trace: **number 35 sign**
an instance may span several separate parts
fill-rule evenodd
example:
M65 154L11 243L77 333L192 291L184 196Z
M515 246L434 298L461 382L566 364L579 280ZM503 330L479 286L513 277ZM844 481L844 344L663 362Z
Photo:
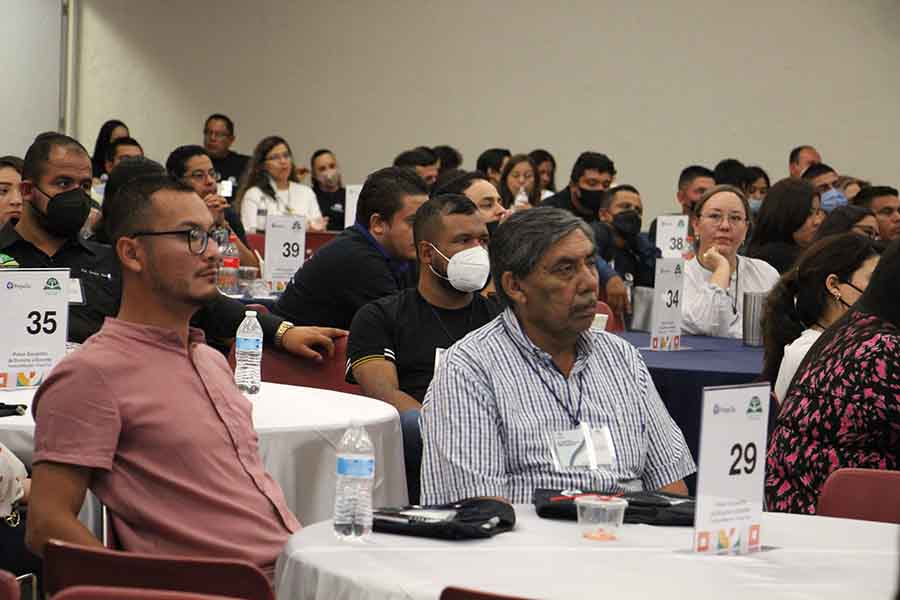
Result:
M705 388L704 393L700 446L694 549L699 552L739 554L761 549L760 526L763 503L767 427L770 387L768 383L737 386Z
M65 356L67 336L69 269L0 269L0 304L4 308L0 312L0 339L4 340L0 346L0 389L37 387L43 381L55 365Z
M267 219L266 226L265 248L266 254L264 279L269 282L273 291L282 292L297 270L302 266L305 256L306 219L302 216L283 215L281 216L271 216Z

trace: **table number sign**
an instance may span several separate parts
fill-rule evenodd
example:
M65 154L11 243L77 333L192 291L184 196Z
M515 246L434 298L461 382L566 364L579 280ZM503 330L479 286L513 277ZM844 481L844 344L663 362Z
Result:
M743 554L759 550L761 546L760 526L763 508L767 431L770 387L768 383L704 388L699 455L699 466L694 538L694 551L703 553L724 554Z
M655 296L652 304L650 350L655 351L675 351L681 348L682 302L684 270L682 258L662 258L656 260L655 281Z
M0 337L4 341L0 346L0 389L19 389L36 387L40 385L52 369L65 355L68 324L69 291L69 269L0 269L0 293L3 308L0 312Z
M689 217L685 215L664 215L657 218L657 233L656 238L657 246L661 251L663 258L681 258L688 261L687 253L692 255L693 249L689 246L688 229Z
M302 265L305 257L306 221L305 216L291 215L269 216L266 223L264 278L274 292L283 292L287 284Z
M347 228L351 227L355 224L358 200L363 185L346 185L345 202L344 227Z

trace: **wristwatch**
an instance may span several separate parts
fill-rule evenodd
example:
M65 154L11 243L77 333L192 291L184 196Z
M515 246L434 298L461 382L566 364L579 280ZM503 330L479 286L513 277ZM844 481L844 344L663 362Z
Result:
M275 333L274 338L274 344L276 348L283 348L282 343L283 337L287 331L296 326L291 322L284 320L279 326Z

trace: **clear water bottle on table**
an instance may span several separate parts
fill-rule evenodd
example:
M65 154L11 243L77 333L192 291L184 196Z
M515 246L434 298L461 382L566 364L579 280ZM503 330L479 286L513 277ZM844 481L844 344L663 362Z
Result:
M334 520L334 532L339 539L350 540L364 539L369 536L372 530L373 518L372 497L375 466L374 447L365 429L358 423L353 423L343 436L337 449L336 482Z
M236 363L235 374L235 382L240 391L246 394L255 394L259 392L261 379L260 369L261 363L263 339L263 331L257 319L257 312L249 309L245 314L245 318L237 330L235 348Z
M236 294L240 293L239 280L240 256L237 247L237 238L235 234L231 233L228 241L221 250L221 263L218 269L218 286L221 291L226 294Z

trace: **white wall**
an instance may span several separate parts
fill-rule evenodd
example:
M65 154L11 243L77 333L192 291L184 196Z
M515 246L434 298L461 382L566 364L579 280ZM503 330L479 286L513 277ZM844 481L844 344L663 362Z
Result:
M764 167L775 180L786 174L788 149L803 142L817 145L825 160L842 172L896 185L900 86L900 4L894 0L761 0L754 2L695 0L689 2L565 0L557 5L543 0L456 0L334 0L327 2L276 0L158 0L134 1L81 0L77 133L90 146L103 120L122 118L152 157L162 160L175 145L200 142L203 120L211 111L228 113L237 122L237 149L248 153L262 136L282 133L303 159L322 145L335 149L348 182L360 182L366 173L389 163L399 151L420 144L449 143L461 149L469 169L482 149L498 145L525 152L541 145L555 154L560 166L556 183L564 184L576 155L585 148L610 153L619 169L619 181L634 183L642 190L649 214L674 209L674 184L681 167L696 162L711 165L729 155Z
M60 109L59 85L60 81L61 15L60 0L0 0L0 48L4 61L0 69L0 150L0 155L12 154L22 157L37 133L56 129L59 123Z

